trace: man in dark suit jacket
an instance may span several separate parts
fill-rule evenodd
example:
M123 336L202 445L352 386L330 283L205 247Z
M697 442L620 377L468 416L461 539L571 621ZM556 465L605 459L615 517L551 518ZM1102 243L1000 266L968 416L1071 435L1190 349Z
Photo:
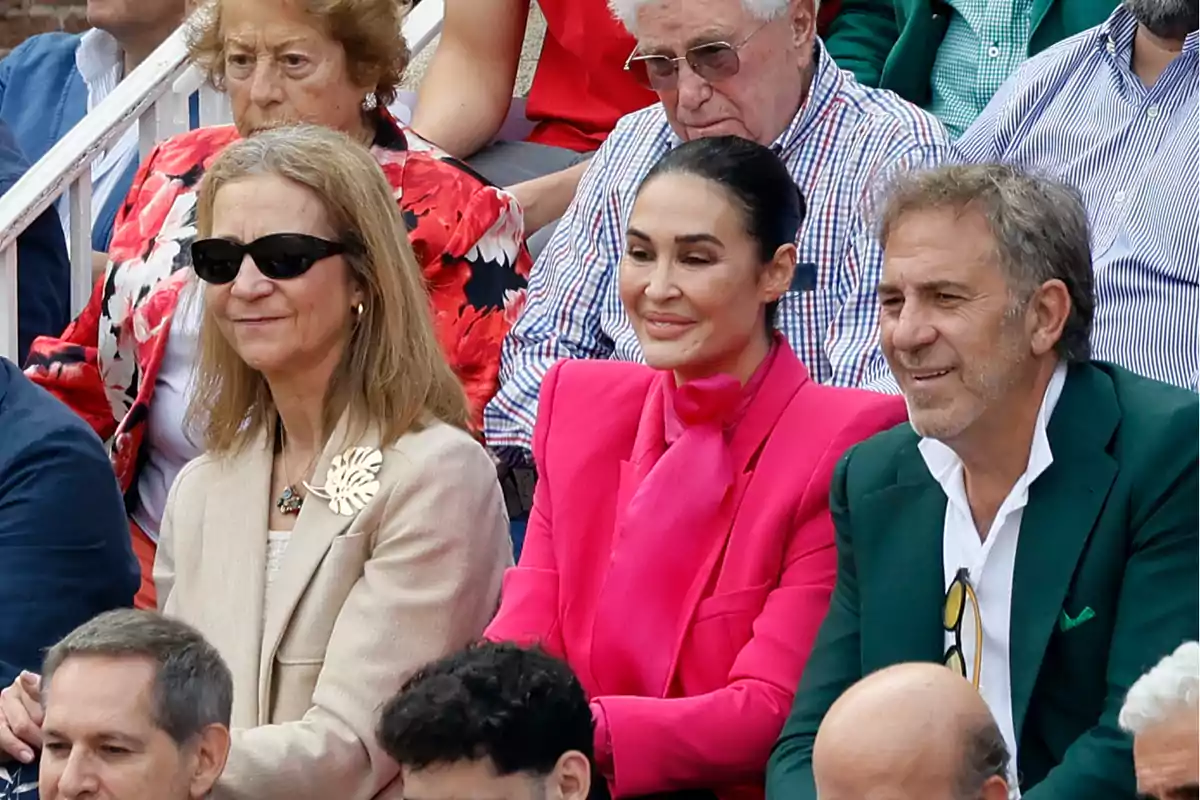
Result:
M10 685L23 670L39 671L44 650L79 625L106 610L130 606L139 583L139 570L131 549L127 519L115 476L100 440L86 424L57 399L27 380L11 362L0 358L0 610L0 688Z
M55 208L51 206L34 219L18 238L18 362L23 362L33 339L40 335L59 335L70 321L70 266L62 228ZM0 120L0 196L5 195L25 173L29 165L7 124Z
M100 440L85 422L55 398L28 380L14 364L0 357L0 641L0 689L33 677L22 674L41 669L44 651L76 627L104 611L131 606L140 581L139 568L131 548L127 519L115 475ZM0 750L0 799L36 800L37 765L30 751L29 763L3 763L8 759Z
M881 345L908 403L911 421L850 449L834 475L831 500L839 557L837 586L768 771L768 800L807 800L815 797L811 761L814 738L824 714L843 691L867 673L904 661L943 661L977 684L1007 739L1024 800L1132 800L1136 795L1130 740L1116 722L1126 691L1145 670L1198 632L1198 405L1196 395L1088 358L1093 302L1087 217L1077 191L997 165L951 167L907 177L893 188L883 214L884 274L879 288Z

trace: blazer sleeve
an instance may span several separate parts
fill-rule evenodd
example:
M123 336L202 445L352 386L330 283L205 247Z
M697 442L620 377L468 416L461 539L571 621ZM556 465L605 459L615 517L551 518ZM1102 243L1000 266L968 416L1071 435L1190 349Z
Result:
M172 592L175 579L174 536L174 513L177 501L177 491L188 475L207 459L200 457L186 464L177 475L169 491L160 523L159 536L155 551L155 558L153 568L153 582L156 594L157 608L160 613L167 613L168 601Z
M226 770L211 796L216 800L293 800L310 797L370 800L396 777L398 768L378 745L374 734L379 708L418 667L476 641L496 610L503 571L511 562L511 547L503 501L492 461L477 443L456 435L449 446L409 460L409 471L398 476L388 500L372 554L337 617L313 695L312 707L300 721L235 731Z
M842 0L837 14L833 19L823 40L829 54L840 68L851 71L861 84L876 87L880 85L885 63L899 36L894 0Z
M822 624L795 695L794 705L768 762L766 794L767 800L816 800L811 761L812 750L818 728L827 710L845 690L861 677L859 604L847 488L847 474L854 452L853 447L840 461L833 477L830 495L830 512L836 532L837 554L837 577L828 613Z
M780 579L754 623L750 640L737 655L726 686L706 694L684 698L599 697L594 702L600 707L598 741L610 740L614 796L634 796L682 788L762 782L764 765L788 713L798 680L810 670L806 665L834 587L837 563L829 501L829 488L836 464L847 446L880 429L856 423L847 426L833 438L809 480L794 516L794 532L784 553Z
M0 686L8 686L21 670L40 671L43 652L76 627L106 610L131 606L138 584L138 565L132 553L124 507L112 468L100 442L74 419L72 425L42 429L8 460L0 460L0 606L6 610L0 617ZM11 446L13 438L25 436L6 431L5 444Z
M1197 430L1196 406L1191 404L1176 412L1171 435L1162 437L1158 452L1142 462L1150 467L1142 477L1143 495L1131 514L1132 545L1120 587L1116 618L1108 653L1107 694L1104 711L1097 725L1067 748L1062 761L1042 781L1022 794L1025 800L1089 800L1136 795L1130 737L1119 729L1117 718L1130 686L1144 673L1183 642L1200 638L1197 576L1200 572L1200 544L1198 511Z
M534 433L534 451L540 477L535 488L535 494L519 565L506 573L500 612L484 634L491 641L512 641L525 645L537 644L556 657L565 658L565 646L560 625L559 606L560 577L554 545L551 500L552 470L547 469L546 440L552 425L555 400L561 366L564 362L560 362L549 369L543 384L538 417Z

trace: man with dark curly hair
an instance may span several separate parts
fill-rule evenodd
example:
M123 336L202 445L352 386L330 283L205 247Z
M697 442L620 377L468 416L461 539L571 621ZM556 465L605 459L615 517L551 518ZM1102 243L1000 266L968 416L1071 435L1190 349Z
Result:
M511 644L479 644L435 662L417 672L383 710L377 733L381 745L402 767L405 800L586 800L592 789L593 718L582 686L567 665L535 649L524 649Z

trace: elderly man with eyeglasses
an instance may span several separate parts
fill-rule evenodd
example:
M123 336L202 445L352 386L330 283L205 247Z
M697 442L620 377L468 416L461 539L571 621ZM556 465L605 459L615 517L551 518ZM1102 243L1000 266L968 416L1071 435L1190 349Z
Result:
M881 251L868 213L874 189L894 172L939 164L953 156L946 132L936 119L890 93L862 86L833 62L815 32L816 0L614 0L609 4L638 42L625 67L658 95L659 103L622 118L590 163L573 202L532 271L524 312L504 345L500 392L486 410L485 432L504 463L519 470L531 467L529 451L541 380L547 369L561 358L611 358L638 362L642 353L617 296L616 270L625 250L625 226L638 184L657 159L680 143L700 137L735 134L772 147L789 168L811 211L800 235L796 284L780 303L777 324L816 381L845 386L868 384L887 375L876 332L875 286L880 275ZM509 508L515 517L528 510L528 490L521 509Z

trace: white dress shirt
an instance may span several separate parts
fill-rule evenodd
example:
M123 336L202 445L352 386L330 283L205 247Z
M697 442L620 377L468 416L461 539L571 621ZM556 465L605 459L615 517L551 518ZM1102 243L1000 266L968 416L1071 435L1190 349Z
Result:
M1030 486L1053 462L1046 429L1064 385L1067 367L1060 362L1047 386L1036 422L1027 465L996 513L986 537L980 540L965 490L963 462L950 447L935 439L925 438L917 445L927 467L947 496L943 542L944 584L947 589L960 568L968 568L971 585L978 600L983 629L982 654L979 680L980 690L1002 733L1010 753L1010 783L1012 797L1020 797L1016 782L1018 754L1012 711L1009 653L1012 585L1020 526ZM976 641L973 610L967 602L962 625L962 651L969 678L973 678L974 660L980 643ZM954 633L945 632L945 649L954 644Z
M93 28L82 35L76 51L76 66L87 88L87 109L89 113L113 91L122 79L124 70L124 55L117 40L107 32ZM92 196L91 211L93 225L105 206L116 185L132 161L137 157L138 125L135 120L113 146L92 162ZM70 242L68 193L64 193L56 206L68 241Z

